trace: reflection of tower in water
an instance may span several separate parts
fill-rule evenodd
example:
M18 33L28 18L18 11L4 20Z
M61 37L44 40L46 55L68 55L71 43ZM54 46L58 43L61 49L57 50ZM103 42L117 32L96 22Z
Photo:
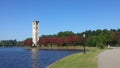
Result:
M33 48L32 51L32 59L31 60L32 64L32 68L39 68L39 58L38 49Z

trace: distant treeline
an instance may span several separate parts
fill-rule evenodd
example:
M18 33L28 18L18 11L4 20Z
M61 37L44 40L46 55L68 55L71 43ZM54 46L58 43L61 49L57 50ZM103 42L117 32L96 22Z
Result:
M102 47L110 45L113 46L120 46L120 29L109 29L111 30L103 29L104 30L99 29L97 30L88 30L84 32L78 33L74 33L71 31L66 31L60 32L56 34L52 35L42 35L39 40L38 43L38 45L47 47L48 46L55 46L53 45L62 46L79 46L84 45L94 47ZM24 40L24 45L31 46L32 44L32 39L30 38L26 38L28 39ZM85 37L82 36L85 34Z
M10 47L19 46L23 46L23 42L22 41L12 40L1 40L0 43L0 47Z

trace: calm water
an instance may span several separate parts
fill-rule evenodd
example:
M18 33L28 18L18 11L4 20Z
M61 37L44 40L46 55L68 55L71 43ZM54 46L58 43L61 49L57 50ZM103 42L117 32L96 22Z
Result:
M81 51L73 50L38 50L34 49L30 50L27 50L23 48L0 48L0 68L45 68L49 65L58 60L61 58L65 57L65 56L79 52Z

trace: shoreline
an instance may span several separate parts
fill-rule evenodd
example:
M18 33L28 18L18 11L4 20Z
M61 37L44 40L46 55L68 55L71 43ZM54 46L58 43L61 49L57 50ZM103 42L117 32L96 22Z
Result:
M38 49L39 50L40 49L40 50L49 50L50 48L51 50L83 50L83 47L25 47L25 49L32 50L32 49ZM86 47L86 48L88 48ZM87 49L86 50L87 50Z
M47 68L49 68L56 64L57 63L58 63L65 58L69 56L71 55L69 55L67 56L66 56L58 60L47 66ZM74 55L74 54L70 54L73 55ZM74 53L76 54L78 53Z
M54 62L46 67L46 68L50 68L57 63L58 63L65 58L69 56L71 55L69 55L67 56L66 56ZM74 55L74 54L70 54L73 55ZM74 53L76 54L78 53Z

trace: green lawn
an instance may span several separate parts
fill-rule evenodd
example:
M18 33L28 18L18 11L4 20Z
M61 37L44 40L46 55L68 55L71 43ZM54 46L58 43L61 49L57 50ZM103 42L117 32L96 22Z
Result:
M87 48L91 51L89 51L85 54L81 53L74 54L66 57L61 60L50 67L51 68L97 68L97 57L100 52L104 50L105 49L93 48Z

